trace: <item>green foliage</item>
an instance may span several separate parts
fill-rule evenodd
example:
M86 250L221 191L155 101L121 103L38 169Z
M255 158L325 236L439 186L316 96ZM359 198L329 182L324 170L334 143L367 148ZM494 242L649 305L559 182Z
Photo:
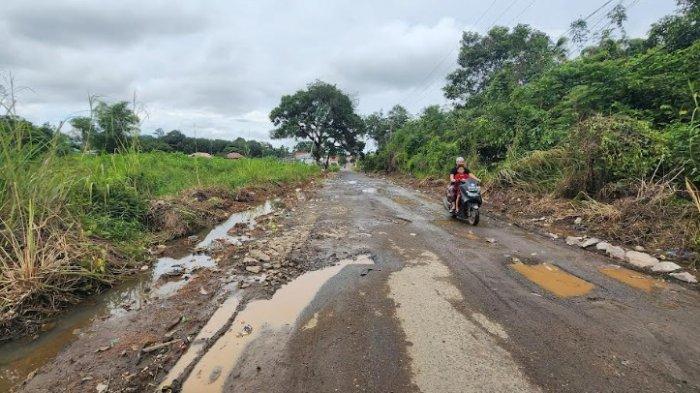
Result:
M311 141L313 145L312 154L318 163L322 162L320 158L344 152L356 155L361 155L365 144L360 139L364 132L364 124L361 118L356 114L353 102L346 94L335 86L321 81L316 81L308 86L306 90L300 90L292 95L286 95L282 97L279 106L273 109L270 114L270 120L277 128L270 133L273 138L293 138Z
M229 160L222 158L193 158L181 153L154 152L92 155L71 155L58 160L56 170L62 172L64 177L76 179L71 192L71 201L89 234L115 241L136 240L143 236L149 200L166 195L172 195L189 188L221 186L233 189L252 184L295 181L302 180L316 173L318 168L296 163L286 163L272 158L240 160Z
M551 66L563 60L565 53L562 41L555 43L544 33L525 25L518 25L510 31L507 27L494 27L484 36L471 32L465 32L462 37L458 62L459 68L447 76L448 82L444 89L446 95L449 99L466 101L472 96L483 92L492 82L496 75L507 78L509 83L516 84L521 84L529 82Z
M565 167L568 172L560 191L567 196L574 196L582 191L595 196L607 184L627 179L643 179L652 174L655 169L667 155L668 150L662 135L652 129L649 123L624 116L615 116L609 117L595 116L582 122L572 129L566 144L571 163Z
M92 111L90 117L78 117L71 119L71 125L79 132L84 151L94 149L111 153L124 150L130 148L129 142L138 134L139 118L130 107L128 102L122 101L111 104L109 104L100 100Z
M379 149L384 147L395 131L399 129L408 121L410 117L406 109L400 105L396 105L387 113L386 117L382 112L376 112L364 118L366 133L376 142Z
M656 172L657 177L683 168L683 175L700 184L697 88L700 83L700 41L696 36L698 1L682 0L680 14L663 19L655 28L649 40L626 38L624 31L625 10L618 7L609 14L610 25L617 25L618 39L609 31L602 35L598 44L585 49L578 58L566 60L561 57L561 47L544 34L522 25L514 29L494 28L484 37L474 33L464 33L458 69L449 76L446 96L456 101L456 108L448 112L430 106L419 117L409 120L380 144L377 151L364 158L359 164L366 170L402 171L421 176L444 176L456 156L466 156L472 169L478 168L488 177L525 188L530 181L530 189L572 195L580 191L596 194L609 184L635 181ZM580 42L585 42L586 24L578 21L571 25ZM661 31L659 26L672 20L679 32ZM383 118L376 113L369 121L373 129Z

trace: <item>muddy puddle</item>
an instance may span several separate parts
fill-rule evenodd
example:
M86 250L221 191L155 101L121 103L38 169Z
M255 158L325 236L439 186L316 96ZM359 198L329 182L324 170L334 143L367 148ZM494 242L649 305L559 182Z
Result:
M98 319L122 316L130 312L139 310L144 303L156 298L166 298L173 295L191 279L196 276L198 270L215 267L217 262L204 252L192 253L191 249L204 250L212 246L215 242L222 241L234 244L248 240L245 236L233 236L228 234L229 230L239 223L244 223L254 228L256 218L272 212L273 204L268 201L263 205L241 212L232 214L229 219L213 228L207 233L202 233L203 239L195 245L189 244L185 246L183 241L176 242L167 252L169 256L160 257L148 271L126 280L121 284L72 308L54 321L46 324L47 330L37 336L0 344L0 392L8 392L16 385L37 369L51 360L65 347L80 337L81 332Z
M374 263L369 255L362 255L355 258L341 261L335 265L318 270L305 273L282 287L269 299L252 301L236 316L228 330L223 334L197 363L192 370L182 386L182 393L213 392L221 392L228 376L235 367L237 362L247 345L264 333L284 330L290 332L295 326L302 312L312 301L323 285L348 265L365 265Z
M518 262L511 265L512 268L517 271L530 281L558 297L565 298L584 295L590 292L594 287L594 285L573 275L562 270L556 266L551 264L545 263L534 265L530 265Z
M615 265L612 265L599 268L599 271L607 276L634 288L650 293L655 290L663 289L667 286L663 281L655 279L638 272Z

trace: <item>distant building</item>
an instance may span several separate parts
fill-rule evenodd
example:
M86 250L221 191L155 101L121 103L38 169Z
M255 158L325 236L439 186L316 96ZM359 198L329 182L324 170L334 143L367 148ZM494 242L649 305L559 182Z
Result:
M294 160L302 162L307 164L311 164L315 163L315 159L314 158L311 154L310 152L296 151L293 154Z
M197 157L208 158L212 158L212 155L208 153L204 152L196 152L189 155L191 157Z
M231 152L227 154L226 154L225 158L235 160L245 158L245 156L239 153L235 152Z

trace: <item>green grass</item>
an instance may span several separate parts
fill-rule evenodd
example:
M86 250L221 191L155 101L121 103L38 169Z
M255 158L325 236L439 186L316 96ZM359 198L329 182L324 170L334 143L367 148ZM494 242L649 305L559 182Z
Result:
M45 314L57 304L73 301L109 282L126 262L132 264L142 258L152 235L146 223L149 201L178 194L188 189L214 187L235 190L241 187L303 181L320 173L319 167L270 159L244 159L235 161L222 158L194 158L174 153L133 153L94 155L73 154L60 157L51 146L19 145L24 130L13 130L17 133L0 138L0 268L0 333L11 328L11 320L36 320L36 314Z
M295 163L285 162L271 158L231 160L218 157L210 158L193 158L181 153L155 153L131 153L93 156L77 155L66 157L57 163L72 172L74 177L83 177L96 184L124 182L136 188L141 193L149 197L157 197L175 194L185 189L196 187L219 186L233 189L244 186L275 182L291 182L303 180L318 173L318 167Z

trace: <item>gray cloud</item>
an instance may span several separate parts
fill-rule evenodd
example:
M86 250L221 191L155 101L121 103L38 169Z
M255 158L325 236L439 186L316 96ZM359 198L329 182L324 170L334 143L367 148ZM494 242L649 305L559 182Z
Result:
M588 13L599 4L566 0L537 0L529 10L524 8L530 1L520 0L501 19L497 18L512 0L498 0L490 12L483 14L491 1L447 0L438 3L423 0L353 1L348 0L288 2L265 0L252 2L208 1L72 1L5 0L0 18L0 71L12 72L18 84L33 88L21 94L20 113L35 122L56 122L87 109L87 94L96 94L108 100L130 100L134 91L145 108L142 130L181 128L185 133L223 138L248 137L267 139L270 126L266 116L284 94L290 94L317 79L335 83L354 97L362 114L389 108L399 102L415 113L428 104L447 104L440 91L446 74L454 68L460 34L465 29L484 31L494 23L525 22L555 36L566 30L572 20ZM661 0L639 3L629 11L628 33L633 36L643 34L651 23L674 9L674 0Z
M63 2L53 2L34 7L28 6L23 2L10 7L6 10L6 21L11 34L47 44L75 47L83 47L89 45L126 45L150 36L174 36L200 31L206 24L206 20L203 16L169 3L133 2L108 2L104 1L94 2L84 2L67 1Z

